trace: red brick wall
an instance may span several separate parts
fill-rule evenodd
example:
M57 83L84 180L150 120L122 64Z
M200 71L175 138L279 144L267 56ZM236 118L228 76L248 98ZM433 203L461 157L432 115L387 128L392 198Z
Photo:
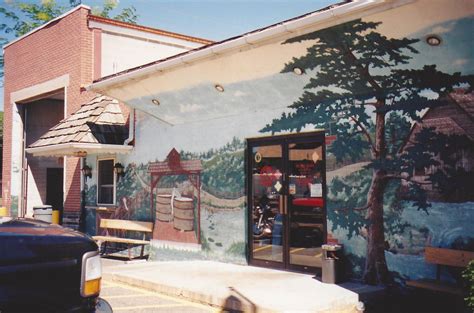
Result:
M57 124L64 117L63 106L63 101L59 100L39 100L28 104L27 115L35 118L27 118L26 129L27 136L26 141L26 145L32 144L50 128ZM28 165L30 170L31 180L29 180L29 185L36 185L41 196L41 201L46 204L47 176L47 168L53 168L62 167L62 162L58 164L58 158L56 157L49 158L39 157L32 157L31 155L27 155L28 159ZM29 206L38 205L34 199L38 199L36 193L29 192L28 196Z
M102 33L101 29L93 29L93 33L94 57L94 75L93 79L95 80L100 78L101 76L101 62L102 56L101 58L102 48L101 39Z
M93 37L92 32L88 27L87 16L89 12L84 8L80 8L58 21L8 46L4 51L5 65L4 104L4 131L3 188L9 188L11 176L11 146L12 110L10 99L10 93L69 74L69 85L66 91L66 98L67 106L65 114L69 115L78 109L80 105L95 95L91 92L87 92L82 88L92 82L94 75L93 63L94 57ZM68 158L65 175L66 182L65 199L65 211L80 211L80 167L78 158ZM7 194L3 192L3 205L10 207L11 201L9 190Z

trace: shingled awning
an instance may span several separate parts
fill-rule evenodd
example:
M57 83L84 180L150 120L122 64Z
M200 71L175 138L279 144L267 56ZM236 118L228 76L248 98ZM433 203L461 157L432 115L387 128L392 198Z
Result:
M53 127L27 148L26 152L38 156L56 156L71 155L82 156L93 153L125 153L131 151L133 146L123 145L128 136L128 128L124 117L117 100L104 96L97 96L89 102L82 105L79 110Z

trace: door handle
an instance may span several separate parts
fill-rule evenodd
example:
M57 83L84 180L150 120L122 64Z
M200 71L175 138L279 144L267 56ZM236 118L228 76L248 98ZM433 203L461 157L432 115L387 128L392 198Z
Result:
M284 201L285 203L284 199L285 195L280 195L279 200L279 213L282 215L286 214L284 212Z
M285 195L281 195L280 198L279 208L280 214L284 215L287 214L287 196Z

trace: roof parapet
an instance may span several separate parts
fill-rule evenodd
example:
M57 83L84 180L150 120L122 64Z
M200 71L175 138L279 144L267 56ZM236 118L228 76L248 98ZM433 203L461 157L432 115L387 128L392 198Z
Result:
M89 11L91 11L90 7L86 5L81 4L77 6L57 17L34 29L27 33L23 35L4 45L3 48L4 49L17 42L40 30L57 21L60 20L78 10L83 8Z
M91 21L112 25L114 26L127 28L136 30L169 37L206 45L213 43L214 41L202 38L195 37L177 33L154 28L141 25L134 24L112 19L94 15L90 14L87 18Z

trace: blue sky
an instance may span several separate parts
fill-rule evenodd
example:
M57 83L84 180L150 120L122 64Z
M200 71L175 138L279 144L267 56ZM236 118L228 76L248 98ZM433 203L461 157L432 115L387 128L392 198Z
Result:
M139 24L212 40L221 40L307 13L341 1L337 0L121 0L117 9L113 14L123 8L133 5L137 10ZM83 3L92 7L100 5L104 2L99 0L83 1ZM0 91L0 110L3 110L3 87ZM10 0L0 0L0 6L13 2ZM69 1L55 1L66 5ZM38 3L41 1L21 1Z
M141 0L129 1L122 0L118 7L134 6L140 14L139 23L154 27L214 40L222 40L252 30L319 9L339 1L335 0L173 0Z

